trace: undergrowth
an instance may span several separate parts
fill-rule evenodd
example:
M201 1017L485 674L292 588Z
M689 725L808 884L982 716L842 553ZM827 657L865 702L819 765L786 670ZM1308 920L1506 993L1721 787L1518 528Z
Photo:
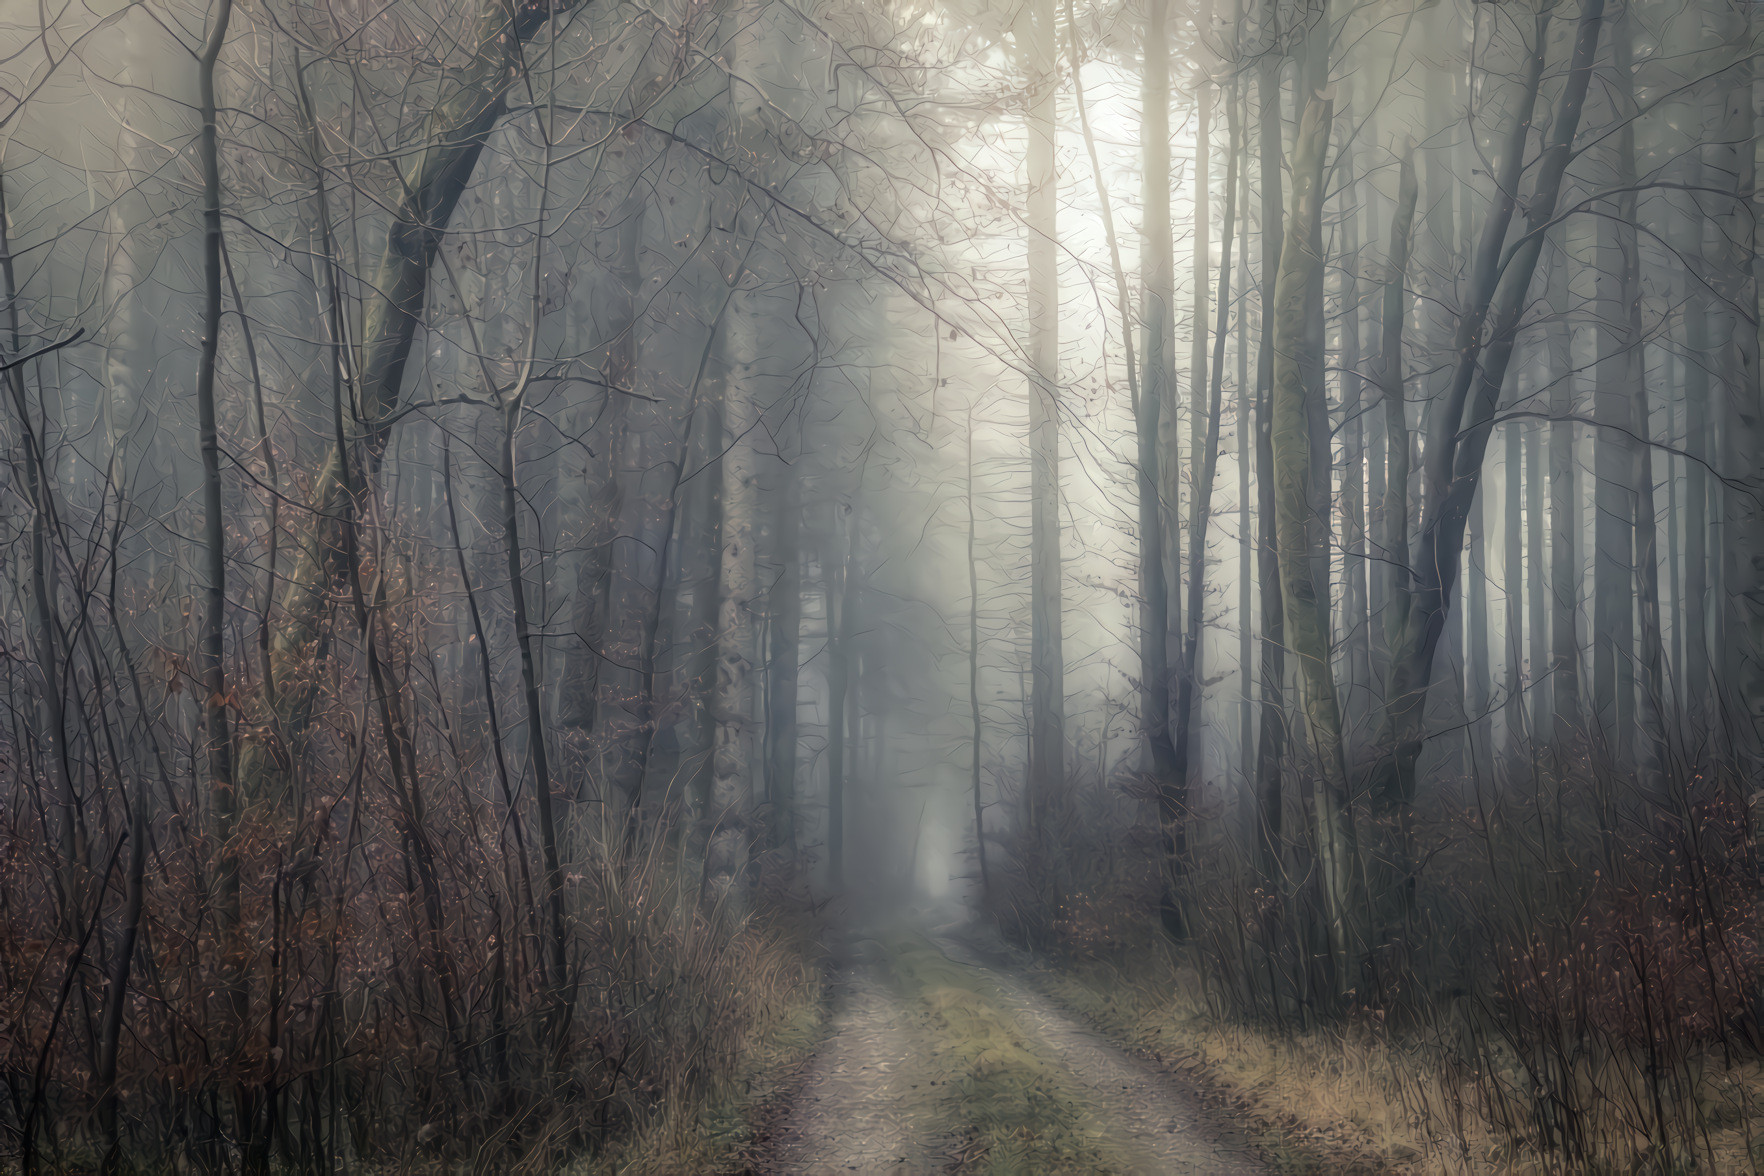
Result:
M771 927L751 957L751 967L741 979L734 995L746 1006L743 1030L730 1052L733 1066L710 1073L702 1084L672 1089L617 1143L598 1156L565 1169L566 1176L665 1176L676 1173L738 1170L758 1112L801 1061L811 1054L824 1035L823 968L811 939L812 928L800 922Z
M1480 1088L1486 1078L1451 1063L1448 1052L1432 1041L1410 1039L1371 1020L1327 1023L1310 1028L1276 1028L1219 1014L1203 989L1200 975L1176 949L1149 936L1137 950L1112 960L1068 959L1042 965L1032 978L1043 991L1118 1040L1218 1093L1280 1171L1347 1173L1602 1173L1676 1171L1756 1172L1755 1117L1743 1112L1764 1094L1764 1070L1755 1064L1706 1067L1704 1088L1697 1092L1705 1131L1703 1162L1694 1167L1651 1165L1645 1153L1613 1148L1584 1162L1568 1164L1561 1157L1515 1147L1510 1133L1487 1117L1488 1103ZM1524 1073L1510 1067L1509 1080L1523 1084Z

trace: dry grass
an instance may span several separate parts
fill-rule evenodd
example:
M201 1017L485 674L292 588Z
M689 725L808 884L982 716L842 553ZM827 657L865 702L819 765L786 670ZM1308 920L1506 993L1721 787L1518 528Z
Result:
M1285 1170L1382 1170L1414 1160L1430 1145L1401 1100L1400 1060L1368 1034L1352 1029L1281 1036L1254 1026L1217 1018L1209 1012L1195 972L1155 947L1129 958L1138 961L1125 967L1099 961L1043 968L1032 977L1044 991L1120 1040L1220 1093L1238 1111L1253 1115L1262 1142Z
M707 1071L700 1082L675 1084L606 1152L561 1169L568 1176L663 1176L685 1172L738 1171L758 1113L802 1060L809 1056L824 1034L823 967L808 924L791 921L746 929L734 943L740 958L730 977L733 997L740 1005L739 1031L721 1049L724 1068Z
M1695 1097L1705 1139L1697 1161L1658 1163L1622 1122L1616 1064L1586 1078L1603 1082L1611 1114L1601 1128L1595 1156L1575 1166L1514 1144L1514 1134L1489 1117L1488 1074L1452 1063L1445 1048L1426 1042L1404 1043L1373 1022L1280 1033L1265 1026L1222 1018L1210 1010L1197 972L1166 946L1148 944L1119 963L1091 961L1045 966L1034 977L1042 989L1116 1038L1217 1093L1261 1140L1282 1171L1391 1173L1756 1172L1761 1109L1764 1105L1764 1068L1753 1062L1727 1069L1710 1059Z

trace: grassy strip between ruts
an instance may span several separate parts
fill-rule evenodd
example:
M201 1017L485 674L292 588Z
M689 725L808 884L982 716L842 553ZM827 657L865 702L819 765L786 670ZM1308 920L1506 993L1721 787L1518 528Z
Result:
M1103 1130L1084 1111L1084 1102L1056 1058L1025 1033L1002 1006L1000 996L984 972L953 961L920 935L900 934L889 941L893 979L905 1001L925 1018L925 1036L932 1044L932 1062L950 1093L948 1121L960 1127L955 1150L959 1171L982 1173L1064 1173L1110 1171Z

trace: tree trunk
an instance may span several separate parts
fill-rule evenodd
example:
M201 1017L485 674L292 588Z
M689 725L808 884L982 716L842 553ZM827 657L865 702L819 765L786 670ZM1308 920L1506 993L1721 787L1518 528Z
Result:
M982 782L983 728L979 688L979 611L980 601L979 590L973 444L973 413L970 405L966 435L966 490L967 536L966 555L969 594L968 627L968 678L971 727L971 787L977 857L983 900L990 906L992 896L987 855ZM1123 330L1130 329L1124 319Z
M1175 775L1171 787L1160 793L1160 816L1166 827L1165 844L1170 856L1167 872L1169 892L1164 899L1166 927L1170 926L1172 908L1177 922L1172 934L1189 933L1188 920L1181 914L1186 880L1190 867L1188 844L1191 786L1195 771L1193 744L1201 713L1207 540L1221 431L1224 352L1231 295L1230 276L1236 204L1240 131L1235 103L1228 98L1229 147L1216 330L1212 372L1206 403L1194 405L1204 422L1191 501L1189 559L1174 724Z
M24 451L25 480L31 511L29 555L30 581L30 627L41 705L38 736L45 749L55 787L53 832L60 857L57 898L63 930L71 937L79 935L79 913L85 906L83 894L87 848L73 772L66 722L61 646L62 628L56 611L50 533L54 515L54 491L46 457L46 441L37 428L27 397L24 365L13 361L4 374ZM0 187L0 278L4 283L12 357L18 357L24 350L9 217L4 191Z
M1685 280L1681 306L1685 360L1680 401L1684 417L1682 499L1674 523L1683 529L1683 575L1678 587L1676 625L1683 652L1677 664L1680 720L1696 732L1698 742L1719 730L1716 687L1717 641L1724 627L1716 593L1720 576L1720 497L1704 463L1722 464L1711 432L1720 415L1712 390L1712 375L1720 372L1719 363L1709 360L1714 348L1711 329L1722 315L1707 292L1715 272L1738 246L1718 231L1714 237L1715 251L1725 256L1711 267L1705 241L1710 220L1702 206L1709 178L1704 175L1703 147L1691 143L1684 152L1681 180L1691 195L1686 207L1674 208L1666 235L1685 266ZM1700 101L1677 103L1667 119L1697 118L1712 142L1726 142L1720 109L1723 98L1717 92ZM1631 48L1626 43L1621 64L1625 103L1634 108L1634 77L1628 65ZM1634 134L1626 129L1627 166L1617 182L1635 183ZM1648 650L1639 653L1644 678L1639 684L1645 695ZM1633 218L1636 196L1625 193L1625 206ZM1642 421L1636 431L1646 437L1648 422ZM1639 235L1634 223L1627 224L1626 233ZM1644 539L1637 530L1637 555ZM1647 461L1647 454L1634 454L1637 462Z
M1412 445L1406 413L1406 362L1403 351L1409 304L1406 282L1418 196L1418 186L1412 145L1405 151L1400 176L1396 211L1391 222L1381 316L1380 391L1385 426L1387 463L1380 543L1384 553L1387 640L1393 640L1403 625L1407 608L1411 576L1408 564L1410 506L1409 489Z
M1523 422L1514 420L1504 424L1502 518L1502 583L1504 598L1505 660L1502 752L1510 780L1523 780L1527 763L1523 675L1525 602L1523 572Z
M754 710L753 666L757 656L754 608L758 593L754 536L757 505L756 456L752 437L760 422L755 390L759 359L765 354L755 291L742 285L757 275L740 270L735 278L737 287L725 322L720 475L723 501L718 583L717 659L712 711L715 724L709 816L711 827L706 863L706 895L711 904L733 921L745 917L748 909L748 855L753 798Z
M1630 478L1634 471L1631 380L1641 374L1631 355L1642 347L1642 339L1629 333L1628 303L1638 297L1635 226L1621 223L1623 205L1633 208L1633 194L1610 201L1598 223L1595 312L1597 356L1590 414L1602 427L1594 431L1595 446L1592 693L1594 732L1617 762L1629 762L1634 714L1634 567L1635 497ZM1617 134L1606 141L1616 186L1633 183L1634 153L1633 124L1629 110L1613 109L1614 118L1622 121ZM1618 72L1626 73L1619 44L1626 38L1621 17L1613 26L1611 39Z
M98 1043L96 1077L99 1094L99 1117L105 1148L101 1171L109 1176L121 1169L120 1092L117 1087L118 1060L131 971L143 910L146 862L149 854L146 785L137 778L130 802L130 859L125 887L122 924L114 947L101 1018L101 1035Z
M505 445L501 457L503 529L507 572L527 722L527 750L532 772L544 874L543 887L549 918L548 980L561 1010L566 979L567 947L562 876L555 815L552 778L536 658L533 628L528 611L523 549L519 529L519 515L522 498L518 481L517 436L522 403L518 393L504 408Z
M1169 597L1165 560L1162 458L1159 442L1163 407L1171 395L1174 310L1173 243L1170 207L1168 0L1148 0L1143 50L1145 55L1141 138L1143 154L1142 301L1141 310L1144 338L1141 386L1135 404L1138 513L1140 618L1139 623L1141 720L1153 786L1160 796L1176 786L1177 774L1170 724L1170 678L1168 661ZM1167 932L1182 934L1179 911L1169 905L1169 887L1163 887L1160 910ZM1172 859L1174 848L1166 839L1162 847L1167 861Z
M1542 734L1548 728L1547 695L1543 678L1549 659L1548 634L1548 596L1544 578L1546 541L1544 452L1546 444L1544 427L1534 422L1525 435L1526 588L1527 642L1526 678L1531 745L1530 754L1534 768L1539 762ZM1550 379L1549 370L1543 367L1540 373Z
M1388 752L1378 771L1396 779L1375 781L1372 792L1406 807L1412 799L1414 763L1420 752L1422 718L1435 653L1449 618L1450 597L1458 574L1464 531L1478 487L1489 427L1504 382L1544 238L1553 218L1584 102L1603 17L1603 0L1584 0L1572 58L1526 212L1525 233L1507 249L1507 231L1518 202L1518 186L1546 49L1548 13L1539 14L1519 113L1507 137L1497 169L1495 205L1485 223L1472 270L1469 301L1459 323L1455 362L1446 397L1435 409L1424 474L1427 514L1410 567L1415 580L1403 629L1393 647L1384 737Z
M1625 412L1631 432L1611 438L1629 458L1623 480L1631 492L1632 553L1637 646L1631 679L1639 668L1635 752L1646 789L1662 801L1668 763L1665 700L1665 664L1659 600L1657 526L1650 434L1651 407L1645 368L1638 203L1635 121L1638 116L1633 65L1633 32L1629 10L1625 9L1613 29L1614 104L1621 123L1617 133L1617 185L1631 189L1617 195L1616 224L1621 252L1619 291L1625 347L1621 386L1632 399ZM1707 373L1702 357L1708 352L1706 305L1700 296L1691 294L1684 306L1690 374L1685 391L1687 402L1707 398ZM1701 182L1696 149L1691 148L1691 185ZM1684 253L1687 258L1700 255L1702 235L1699 219L1693 247ZM1693 680L1691 698L1695 704L1697 686ZM1707 682L1707 662L1702 679Z
M1055 156L1057 72L1054 0L1033 0L1028 13L1028 41L1030 102L1027 157L1028 191L1025 219L1028 236L1029 334L1030 383L1029 425L1031 521L1032 707L1027 813L1033 836L1044 836L1047 811L1064 788L1064 700L1060 534L1057 165Z
M1410 507L1409 491L1412 444L1405 403L1407 376L1404 339L1410 305L1407 280L1419 190L1412 142L1405 147L1399 179L1397 203L1390 227L1382 305L1379 374L1387 463L1379 540L1383 558L1385 610L1383 622L1387 647L1393 647L1403 627L1409 605L1411 574L1408 566ZM1378 942L1389 942L1398 923L1406 926L1414 901L1414 850L1408 808L1393 797L1372 796L1372 807L1379 813L1381 846L1373 861L1375 896L1381 904L1375 912L1385 925L1378 929Z
M202 125L199 152L202 171L204 214L204 312L196 393L203 478L203 534L206 598L197 661L197 676L201 683L215 847L214 916L220 951L222 1021L215 1034L219 1057L243 1048L249 1025L249 993L241 926L240 848L236 834L241 807L235 776L229 709L232 705L225 669L226 593L226 541L215 390L222 307L222 214L214 69L225 40L232 10L231 0L219 0L198 62ZM257 1143L257 1095L241 1080L234 1090L234 1131L249 1169L261 1168Z
M794 864L796 849L796 787L798 682L801 617L801 558L799 550L800 485L795 468L784 469L784 484L778 494L774 539L778 575L768 594L768 620L769 634L766 735L767 741L766 789L770 808L770 839L773 847L785 853Z
M1193 482L1201 460L1208 389L1208 289L1210 281L1211 223L1210 219L1211 125L1214 90L1202 66L1192 87L1196 118L1194 164L1188 185L1194 203L1191 239L1191 339L1188 388L1188 460L1183 463L1179 444L1171 444L1171 472L1180 471L1171 503L1175 515L1192 528L1199 489ZM1177 603L1173 608L1173 633L1178 643L1178 675L1182 674L1181 634L1186 631L1186 595L1182 577L1185 566L1192 566L1192 558L1185 561L1178 545L1173 552ZM1193 15L1199 40L1194 52L1201 55L1211 53L1204 40L1209 33L1211 0L1200 0ZM1188 488L1187 510L1182 509L1180 490L1185 481ZM1195 536L1190 528L1187 536L1191 555Z
M1711 484L1704 462L1714 460L1710 436L1711 414L1710 316L1712 312L1699 279L1688 278L1682 310L1686 363L1682 399L1685 417L1684 449L1693 459L1686 461L1683 482L1684 577L1678 622L1684 629L1684 656L1680 671L1685 716L1698 724L1711 717L1713 676L1709 629L1711 590L1710 511ZM1639 288L1639 259L1632 278L1630 268L1638 243L1634 219L1636 196L1632 191L1619 197L1619 231L1624 235L1625 294ZM1679 252L1686 259L1703 259L1704 215L1694 205L1685 220ZM1620 134L1619 150L1624 160L1617 183L1635 184L1634 131L1627 125ZM1698 147L1688 149L1684 182L1693 193L1704 185ZM1632 467L1647 459L1630 437L1612 438L1624 446ZM1637 435L1647 436L1647 421L1631 422ZM1618 64L1631 91L1634 84L1624 61ZM1703 113L1700 103L1691 109L1697 116ZM1718 248L1731 248L1718 238ZM1626 317L1632 304L1623 302Z
M1573 372L1566 263L1559 251L1554 255L1547 281L1550 312L1547 349L1552 386L1549 398L1549 463L1552 474L1549 489L1550 564L1549 682L1551 705L1550 740L1559 777L1573 758L1572 749L1581 735L1583 720L1580 701L1580 645L1577 632L1582 567L1579 546L1581 513L1575 445L1574 402L1575 378Z
M1718 221L1719 240L1734 243L1721 254L1711 282L1722 309L1716 343L1723 388L1720 459L1724 475L1742 484L1723 487L1723 577L1726 613L1723 673L1727 693L1738 707L1727 723L1741 760L1742 778L1759 779L1764 773L1764 460L1764 408L1760 402L1758 311L1756 200L1756 118L1753 107L1756 64L1744 56L1724 76L1720 128L1713 134L1706 164L1712 183L1731 188L1734 197ZM1750 11L1735 9L1722 19L1728 45L1743 45L1754 32Z
M1366 522L1366 449L1365 382L1359 374L1362 362L1360 326L1362 303L1358 270L1362 263L1358 210L1350 196L1341 210L1339 231L1344 262L1340 268L1339 351L1341 426L1343 449L1339 542L1343 563L1339 633L1345 651L1344 746L1364 729L1372 673L1369 625L1368 556ZM1350 176L1357 173L1352 147L1338 164Z
M283 616L271 643L277 735L296 743L305 730L323 673L318 662L332 589L341 572L341 522L347 510L343 445L361 443L368 453L370 474L399 405L404 369L425 304L430 270L443 236L488 137L504 113L508 91L521 75L522 49L547 23L577 0L545 3L482 0L471 29L471 59L445 72L414 149L402 153L401 180L377 266L369 282L360 324L354 393L361 422L359 434L333 445L321 462L278 606ZM270 732L258 731L243 744L238 773L246 792L258 792L277 766Z
M1306 104L1293 159L1294 190L1275 293L1273 328L1274 371L1271 398L1277 541L1287 647L1298 660L1302 708L1321 779L1316 799L1317 845L1326 928L1337 996L1354 986L1361 937L1355 925L1360 913L1353 892L1359 868L1343 745L1339 702L1331 664L1327 610L1315 577L1316 533L1324 524L1315 511L1316 481L1330 475L1313 467L1315 414L1309 403L1319 384L1324 357L1312 324L1317 277L1323 266L1320 213L1333 109L1332 99L1312 96Z
M1486 496L1480 496L1471 504L1468 522L1466 565L1463 570L1464 588L1464 607L1462 615L1464 634L1463 672L1472 772L1481 773L1491 745L1489 707L1492 690L1489 661L1488 616L1488 559L1489 551Z
M828 724L828 820L827 839L829 888L836 892L844 890L844 847L847 715L849 699L851 641L855 630L855 559L857 543L857 520L854 510L836 509L829 548L821 557L828 604L829 705ZM839 518L845 518L846 541L841 551Z
M1261 329L1258 344L1255 455L1257 491L1258 581L1261 604L1260 649L1261 717L1257 751L1258 871L1270 896L1281 894L1286 887L1281 863L1284 802L1282 763L1285 753L1285 633L1276 524L1276 500L1271 411L1274 362L1275 285L1283 247L1284 217L1281 178L1284 167L1280 105L1281 57L1269 51L1258 70L1261 203L1260 313ZM1270 0L1266 10L1270 36L1273 31L1274 7Z
M1251 489L1255 392L1249 373L1249 291L1252 281L1247 243L1251 228L1250 185L1246 177L1240 188L1238 217L1246 243L1238 258L1240 294L1237 340L1236 460L1238 468L1237 503L1239 550L1237 577L1238 670L1240 679L1240 715L1238 756L1243 782L1242 798L1253 830L1260 820L1253 802L1255 773L1255 651L1254 601L1255 547ZM1238 119L1248 129L1248 95L1238 88ZM1239 145L1240 166L1248 173L1247 143Z
M645 190L638 177L649 156L621 136L607 145L604 162L609 192L621 195L594 212L611 224L597 236L608 243L595 251L606 256L606 290L595 315L606 338L599 365L603 385L598 414L590 412L574 432L587 433L589 423L598 436L594 453L583 448L558 495L568 507L575 527L573 637L564 654L557 699L557 725L577 733L578 747L607 724L600 711L601 694L609 692L609 648L615 635L612 627L614 550L623 513L625 458L637 361L636 330L640 295L639 248L644 222ZM598 743L605 748L607 732L602 732ZM610 805L612 796L596 798Z

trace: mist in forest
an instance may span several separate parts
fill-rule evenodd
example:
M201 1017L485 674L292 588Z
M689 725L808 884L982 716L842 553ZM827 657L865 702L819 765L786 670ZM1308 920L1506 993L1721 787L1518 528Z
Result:
M1760 379L1759 12L1737 0L18 0L0 11L0 1148L21 1173L1745 1172L1764 1166L1764 383Z

